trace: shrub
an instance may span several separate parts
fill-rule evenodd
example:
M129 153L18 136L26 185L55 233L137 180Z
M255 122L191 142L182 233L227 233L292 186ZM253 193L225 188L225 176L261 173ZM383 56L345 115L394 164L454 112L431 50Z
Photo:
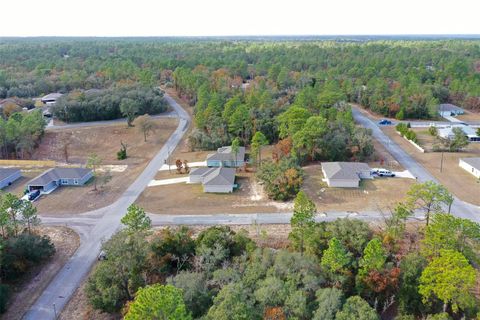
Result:
M439 135L438 134L438 129L436 127L432 126L430 126L428 130L430 134L430 135L435 136Z
M9 286L5 284L0 284L0 313L2 313L6 311L6 307L10 294Z

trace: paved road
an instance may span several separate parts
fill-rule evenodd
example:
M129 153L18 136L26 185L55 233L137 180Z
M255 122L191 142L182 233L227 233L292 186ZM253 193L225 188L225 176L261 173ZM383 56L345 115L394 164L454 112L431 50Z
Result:
M429 172L398 145L393 141L379 128L376 123L371 120L366 116L356 107L352 107L353 115L356 122L367 128L371 129L374 137L382 144L403 167L411 172L420 182L432 181L439 183ZM467 203L455 197L451 210L452 213L460 217L469 219L480 223L480 207Z
M177 128L165 144L140 175L116 202L109 206L84 215L85 217L97 216L94 226L88 231L84 228L78 227L83 238L80 247L47 287L24 317L24 319L41 320L55 319L54 306L58 314L63 308L89 271L99 254L102 240L110 238L120 227L120 219L125 213L128 206L133 203L157 173L159 169L167 158L169 150L174 150L187 130L190 122L190 116L169 96L165 94L165 99L175 111L180 121Z
M57 125L53 124L53 119L50 119L46 127L46 130L55 130L64 129L79 128L97 126L104 126L116 124L121 123L127 123L126 118L122 118L118 119L101 121L81 122L77 123L70 123L62 125ZM161 114L150 116L155 119L160 118L176 118L177 114L175 110L169 111Z

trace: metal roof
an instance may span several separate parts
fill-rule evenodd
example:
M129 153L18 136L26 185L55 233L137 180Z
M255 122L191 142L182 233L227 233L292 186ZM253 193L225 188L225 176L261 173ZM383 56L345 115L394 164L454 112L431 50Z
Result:
M42 101L51 100L56 100L62 96L64 94L58 93L51 93L46 95L41 98Z
M0 168L0 181L2 181L10 177L15 174L16 174L21 171L19 169L11 168Z
M366 163L354 162L325 162L320 164L321 165L325 174L327 179L350 179L360 181L359 173L363 171L370 171L370 167Z
M53 168L46 171L40 175L33 179L28 182L28 186L44 186L54 181L57 181L63 179L81 179L91 172L91 169L83 168Z

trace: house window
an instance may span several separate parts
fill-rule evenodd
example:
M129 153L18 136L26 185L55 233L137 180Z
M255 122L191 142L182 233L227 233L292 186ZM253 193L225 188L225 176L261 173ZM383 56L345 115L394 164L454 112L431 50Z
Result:
M68 180L64 179L62 179L61 182L62 185L64 185L68 184Z
M78 185L79 181L78 183L78 179L74 179L74 184L77 185Z

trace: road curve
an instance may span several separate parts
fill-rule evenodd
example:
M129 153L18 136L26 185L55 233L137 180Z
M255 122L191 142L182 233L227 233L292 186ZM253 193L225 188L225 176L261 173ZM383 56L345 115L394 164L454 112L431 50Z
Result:
M102 209L95 210L94 214L98 216L93 227L89 228L88 234L83 234L81 245L75 253L50 283L23 318L30 320L44 320L55 319L64 307L83 280L93 265L100 251L102 241L110 238L120 227L120 219L125 213L129 205L133 203L154 177L167 158L169 150L174 150L188 129L190 122L190 116L176 101L166 93L164 97L176 113L179 120L178 126L162 148L150 162L144 170L116 202Z
M379 128L377 124L362 113L357 107L353 106L351 107L355 121L364 127L372 130L373 137L379 141L387 150L404 168L409 170L420 182L432 181L439 183L437 179L432 176L429 172L404 150L392 140ZM469 219L476 222L480 222L480 207L474 205L460 200L458 197L454 196L454 202L451 208L451 213L463 218Z

